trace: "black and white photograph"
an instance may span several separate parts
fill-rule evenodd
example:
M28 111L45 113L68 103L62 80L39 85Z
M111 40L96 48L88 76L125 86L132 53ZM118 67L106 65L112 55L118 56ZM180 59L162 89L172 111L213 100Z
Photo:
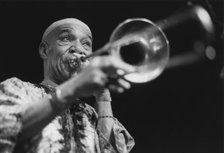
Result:
M219 0L0 0L0 71L0 153L224 153L224 15L224 0Z

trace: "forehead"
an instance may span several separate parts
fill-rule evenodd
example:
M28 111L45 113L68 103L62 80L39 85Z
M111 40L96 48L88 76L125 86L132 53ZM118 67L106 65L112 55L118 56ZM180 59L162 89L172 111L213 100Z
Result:
M73 20L72 21L62 22L56 22L49 26L45 31L43 35L42 40L48 40L54 37L59 35L61 33L65 31L73 33L73 32L81 34L90 38L91 39L92 39L92 35L90 30L88 26L84 23L78 20L79 21Z

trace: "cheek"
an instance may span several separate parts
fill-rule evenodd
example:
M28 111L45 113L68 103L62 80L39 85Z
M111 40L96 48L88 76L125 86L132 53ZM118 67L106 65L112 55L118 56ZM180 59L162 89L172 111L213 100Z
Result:
M69 56L69 54L65 53L61 55L60 58L62 62L68 64L69 60L72 60L72 56Z
M51 55L52 53L51 57L52 57L54 61L57 61L60 60L58 59L63 60L63 57L66 52L68 48L69 47L63 46L53 46L51 49Z
M61 55L65 54L66 50L67 51L69 47L67 44L66 46L64 45L65 46L56 45L51 49L54 51L55 55L59 56L63 56Z
M72 56L70 55L66 52L63 53L65 54L61 54L58 61L59 61L61 68L63 68L65 71L70 72L72 71L70 64L71 59L72 61Z
M85 53L88 55L89 55L93 53L92 51L92 47L90 50Z
M68 49L68 47L66 46L58 46L54 45L56 46L52 46L52 48L50 48L50 52L51 56L50 54L52 65L52 66L57 68L58 69L62 70L63 69L67 69L67 62L68 58L66 54L66 53Z

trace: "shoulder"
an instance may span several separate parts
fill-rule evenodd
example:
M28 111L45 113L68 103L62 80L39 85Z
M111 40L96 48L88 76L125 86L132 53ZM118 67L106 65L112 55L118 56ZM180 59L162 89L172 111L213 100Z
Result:
M34 84L27 81L24 81L16 77L12 77L12 78L7 79L1 82L0 85L0 92L5 94L6 95L14 95L15 98L15 96L24 97L31 96L31 97L35 96L40 95L40 97L44 96L42 95L43 91Z
M5 86L10 85L13 86L11 85L17 86L21 86L27 82L23 81L20 79L16 77L11 77L13 78L9 78L5 80L0 83L2 85L7 85Z
M0 85L0 89L13 89L17 90L20 89L24 89L28 87L32 87L35 86L31 83L23 81L20 79L16 77L12 77L12 78L7 79L1 82Z

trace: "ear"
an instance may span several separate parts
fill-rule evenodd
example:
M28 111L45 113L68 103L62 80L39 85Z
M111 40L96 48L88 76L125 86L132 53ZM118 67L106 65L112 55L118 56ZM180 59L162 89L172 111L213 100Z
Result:
M39 46L39 54L42 59L47 59L48 57L48 44L46 42L42 41Z

